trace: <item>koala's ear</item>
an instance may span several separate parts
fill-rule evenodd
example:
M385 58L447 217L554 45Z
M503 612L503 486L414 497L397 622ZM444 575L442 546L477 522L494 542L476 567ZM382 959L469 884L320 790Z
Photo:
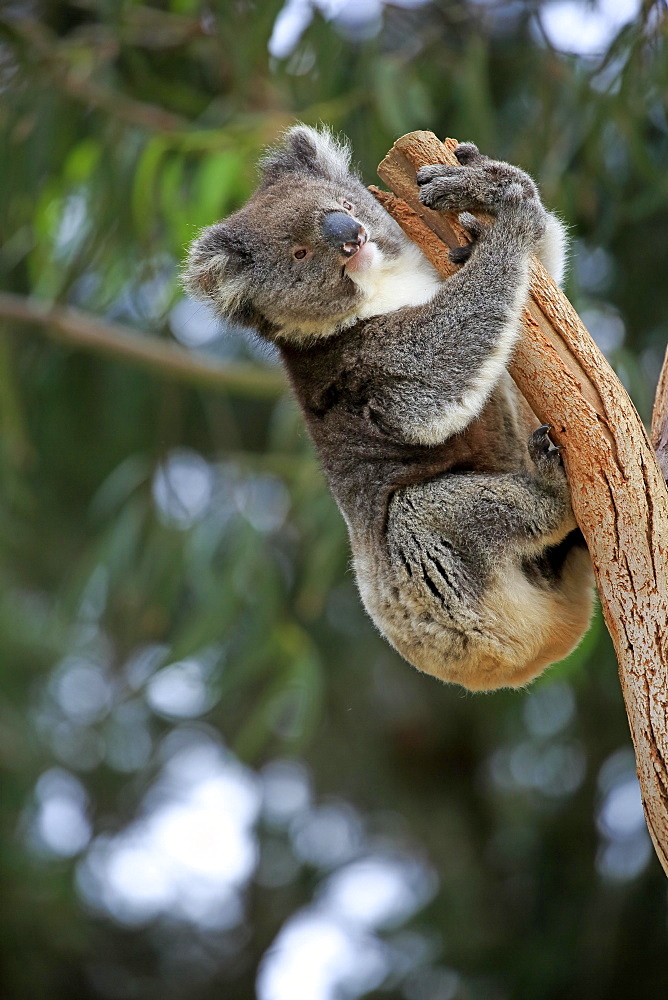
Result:
M247 292L252 258L241 234L233 227L225 223L220 223L205 229L190 247L182 275L183 285L193 297L212 301L224 315L233 316Z
M324 128L319 130L303 125L296 125L285 133L282 145L270 150L260 162L263 185L272 184L285 175L291 173L308 173L336 181L342 181L350 174L350 161L351 153L348 146L338 141L330 131Z

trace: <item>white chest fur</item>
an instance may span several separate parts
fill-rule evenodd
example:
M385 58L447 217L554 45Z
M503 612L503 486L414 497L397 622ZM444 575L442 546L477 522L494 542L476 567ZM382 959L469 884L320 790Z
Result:
M438 273L413 244L407 244L398 258L385 257L378 246L372 244L367 246L372 253L369 263L363 270L349 271L349 276L363 293L364 299L356 311L356 319L363 319L392 312L402 307L422 305L432 299L441 285L442 280Z

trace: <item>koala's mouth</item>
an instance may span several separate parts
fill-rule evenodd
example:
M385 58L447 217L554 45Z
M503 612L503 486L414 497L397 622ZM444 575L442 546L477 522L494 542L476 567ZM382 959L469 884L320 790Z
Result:
M349 241L343 244L341 249L344 256L349 259L355 256L368 241L368 232L361 226L357 239Z
M370 239L365 231L359 241L348 245L347 258L342 266L343 273L350 277L355 277L378 265L383 255L375 241Z

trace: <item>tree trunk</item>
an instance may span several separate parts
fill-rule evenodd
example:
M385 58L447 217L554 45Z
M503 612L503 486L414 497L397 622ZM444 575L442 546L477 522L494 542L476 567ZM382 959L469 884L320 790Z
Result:
M668 875L668 495L665 482L641 420L627 394L569 302L535 257L531 267L531 295L523 316L523 332L508 370L538 418L553 426L552 438L562 447L571 489L573 510L591 552L603 613L618 656L620 679L634 746L647 824L660 862ZM442 162L456 165L454 140L439 141L431 132L414 132L398 140L377 171L394 194L371 190L440 271L447 276L456 270L447 257L447 249L465 241L456 217L435 213L419 204L415 173L420 166ZM668 464L668 365L664 365L653 421L653 440L663 461Z

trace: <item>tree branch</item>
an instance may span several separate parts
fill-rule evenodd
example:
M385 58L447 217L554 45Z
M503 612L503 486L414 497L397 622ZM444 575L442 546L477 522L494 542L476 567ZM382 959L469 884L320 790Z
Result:
M535 257L531 269L531 296L523 317L523 334L509 368L516 383L539 419L554 426L553 437L562 446L570 483L574 512L592 556L604 616L616 649L623 695L634 744L646 819L658 857L668 875L668 627L668 496L665 483L643 426L628 395L587 332L573 308ZM418 202L415 172L422 165L441 162L456 165L453 139L442 144L431 132L414 132L400 139L379 167L378 173L396 195L376 195L437 267L446 275L454 271L442 246L436 246L434 234L449 247L462 243L456 219L426 209ZM668 374L664 366L658 422L661 442L667 436Z
M32 299L8 293L0 293L0 318L39 325L53 340L73 348L87 350L146 370L163 378L173 379L251 397L274 398L281 394L286 385L280 372L245 364L222 365L216 361L180 348L176 345L152 336L139 334L124 325L107 321L79 309L55 305L47 306Z

